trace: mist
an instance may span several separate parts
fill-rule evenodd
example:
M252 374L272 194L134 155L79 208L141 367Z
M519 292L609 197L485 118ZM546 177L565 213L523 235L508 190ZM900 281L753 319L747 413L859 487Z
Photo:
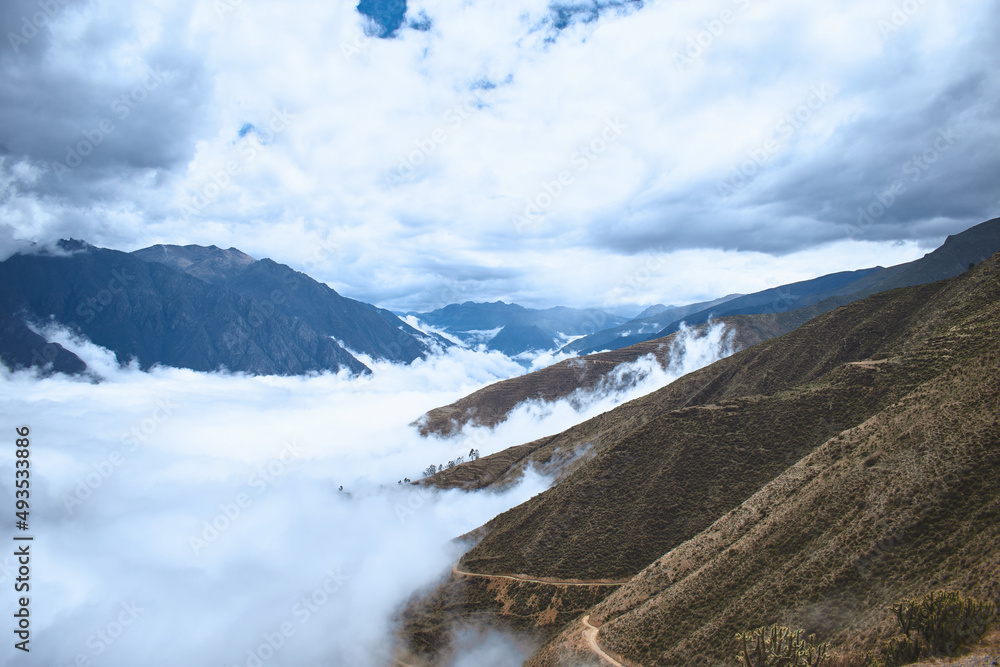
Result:
M428 464L446 462L477 448L483 456L566 427L657 387L726 353L726 336L715 326L707 335L683 334L666 370L650 356L622 369L620 378L593 392L553 404L521 406L497 429L471 429L451 439L421 438L410 424L429 409L449 403L489 383L525 372L521 364L498 353L458 349L405 366L362 359L375 372L366 378L333 373L304 377L257 377L166 368L119 367L111 353L54 328L45 333L82 357L92 371L89 378L48 377L0 369L0 401L6 425L32 428L32 647L18 665L178 665L383 665L391 663L396 616L410 595L444 578L466 547L452 540L547 488L550 480L529 469L517 486L500 493L433 490L397 482L418 477ZM525 648L498 633L486 632L460 638L456 665L487 655L498 664L519 664ZM0 584L14 577L14 558L0 557ZM13 458L3 457L0 475L13 480ZM13 505L13 489L3 484L4 502Z
M669 346L669 361L665 367L653 354L644 355L632 362L620 364L591 389L578 389L565 398L556 401L526 400L511 410L505 421L492 428L466 425L460 434L474 443L490 443L499 436L506 442L519 444L558 433L586 420L613 409L620 404L645 396L669 384L679 378L736 352L733 331L720 322L713 322L705 327L693 327L682 326ZM550 363L556 363L566 357L558 356ZM492 446L489 451L500 451Z

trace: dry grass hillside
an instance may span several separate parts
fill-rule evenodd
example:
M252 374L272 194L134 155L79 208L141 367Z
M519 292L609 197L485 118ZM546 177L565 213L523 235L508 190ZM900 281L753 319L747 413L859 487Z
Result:
M532 466L559 481L565 478L608 445L615 442L644 425L652 418L706 399L705 389L731 367L723 360L712 367L687 375L649 396L629 402L560 433L507 449L492 455L445 470L420 482L444 488L478 489L489 486L502 487L518 480L525 467ZM776 314L732 316L723 323L734 331L734 344L739 349L755 346L755 341L770 340L782 330L795 328L833 307L825 303L797 311ZM466 401L495 392L521 392L513 382L523 381L522 389L560 378L568 384L558 393L549 394L551 401L571 394L571 379L563 367L568 361L531 374L491 385L461 400ZM671 338L639 344L632 347L582 358L578 361L598 357L597 364L608 364L602 374L608 374L619 365L651 353L660 355L661 363L665 363ZM594 386L605 376L594 373ZM512 398L507 404L516 404Z
M678 334L671 335L616 350L566 360L531 373L492 384L467 396L452 404L431 410L416 423L422 435L451 436L467 424L492 427L506 420L510 412L519 404L532 400L551 402L568 397L578 390L591 390L608 381L617 367L652 353L665 369L670 362L671 345ZM744 349L788 332L820 313L838 305L833 301L823 305L785 313L731 316L718 319L732 332L736 349ZM708 325L695 326L695 331L704 331Z
M939 372L861 423L833 437L696 536L666 553L590 612L603 646L635 665L726 664L735 654L735 632L775 622L813 632L845 653L875 648L878 640L897 631L887 607L895 601L945 587L988 600L1000 597L1000 424L1000 342L998 338L998 259L994 257L974 272L947 283L928 305L934 309L915 326L918 335L899 341L899 356L852 364L877 376L901 364L922 364ZM562 664L575 650L571 631L550 643L529 664L533 667Z
M878 294L815 318L785 336L757 345L556 436L523 445L501 462L478 461L458 478L460 466L436 483L474 485L500 482L527 459L550 462L560 453L592 445L554 488L495 518L478 533L483 539L462 558L461 569L489 575L517 574L565 579L635 578L590 611L602 645L632 665L724 664L732 657L734 632L773 622L804 628L842 647L871 645L891 628L885 607L899 597L944 587L996 598L1000 551L1000 488L997 484L1000 345L1000 260L996 257L952 280ZM442 625L464 617L483 620L503 609L497 600L481 594L465 600L453 581L437 621ZM574 620L536 656L531 665L575 664L574 651L588 652ZM527 602L514 595L508 609Z
M654 394L607 413L554 438L560 440L593 432L605 435L601 448L554 488L488 522L483 540L462 559L464 568L483 573L518 573L553 577L616 578L635 574L664 552L696 534L826 440L870 418L944 370L941 336L968 305L961 279L883 293L817 317L786 336L759 345L705 368ZM854 363L885 359L882 364Z

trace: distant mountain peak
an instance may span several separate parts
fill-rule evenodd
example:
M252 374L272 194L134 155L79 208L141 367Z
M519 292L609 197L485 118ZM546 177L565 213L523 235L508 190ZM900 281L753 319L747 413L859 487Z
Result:
M512 356L525 352L555 349L555 337L533 324L526 325L508 324L488 343L487 349L500 351L507 355Z
M70 252L84 251L92 249L94 247L82 240L70 238L71 239L60 239L57 243L58 248L65 251Z
M72 239L33 252L15 255L0 263L0 360L11 368L52 366L54 372L78 372L86 365L72 354L49 342L26 326L25 319L52 319L115 353L120 363L135 358L144 370L157 364L203 371L225 368L235 372L287 375L329 371L371 372L336 341L343 341L352 349L376 359L408 363L450 344L412 328L386 310L341 296L325 284L267 258L259 261L237 249L212 246L159 244L128 253L100 248ZM32 353L41 347L52 353L50 358Z
M214 245L204 246L194 244L184 245L158 244L130 253L134 256L145 261L163 264L182 271L210 284L220 284L238 275L257 260L236 248L222 249Z
M643 310L632 319L639 319L654 316L670 309L676 308L674 304L668 305L660 304L656 304L648 307Z

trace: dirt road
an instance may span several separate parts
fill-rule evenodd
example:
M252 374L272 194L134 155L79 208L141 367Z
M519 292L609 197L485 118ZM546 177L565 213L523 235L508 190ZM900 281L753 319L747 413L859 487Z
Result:
M589 623L589 615L585 615L582 619L582 622L585 627L584 634L592 651L599 656L609 664L618 667L626 667L613 658L602 649L597 642L598 628Z
M615 582L599 581L579 581L581 580L568 581L551 579L547 580L530 578L524 575L504 575L473 573L460 570L454 566L453 573L464 576L475 577L498 578L526 582L565 586L621 586L629 580L624 580Z

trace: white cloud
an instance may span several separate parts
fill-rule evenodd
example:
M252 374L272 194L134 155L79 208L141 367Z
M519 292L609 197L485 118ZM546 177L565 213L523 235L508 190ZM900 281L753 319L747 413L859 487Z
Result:
M503 495L421 490L396 484L404 475L416 479L429 462L443 462L466 453L466 441L422 440L408 424L425 410L454 399L486 382L522 369L504 356L459 352L406 367L379 364L373 377L254 378L159 368L149 373L100 367L107 380L98 384L59 377L40 380L27 373L6 373L0 385L6 416L32 428L32 642L27 664L70 665L79 655L101 665L131 665L141 655L145 664L254 664L247 651L258 651L286 622L293 631L265 665L384 664L393 629L392 618L409 594L443 576L462 548L449 541L545 488L547 481L530 473L519 487ZM100 351L63 339L92 363ZM1 474L13 478L12 459L0 462ZM12 492L5 486L4 497L12 505ZM494 438L496 448L511 444Z
M430 463L444 463L477 448L484 455L553 433L656 388L727 353L721 326L707 336L681 336L675 363L665 370L649 357L622 370L622 377L601 390L554 404L522 406L497 430L472 429L452 439L420 438L409 424L430 408L447 404L487 383L525 370L501 354L458 349L408 366L372 362L373 376L249 377L160 368L144 373L133 367L117 370L109 353L58 331L47 332L93 365L103 382L3 371L0 388L7 424L31 427L32 650L24 665L67 665L79 659L103 665L131 665L139 655L147 665L203 664L256 665L255 658L268 665L385 664L398 611L412 593L439 580L464 549L451 540L543 490L550 481L529 470L520 485L503 494L420 489L396 483L403 477L417 478ZM489 631L476 640L461 638L461 659L524 650ZM0 475L13 478L13 459L0 460ZM12 491L5 485L2 502L13 505Z
M855 257L878 243L900 240L923 247L998 212L995 191L978 175L996 170L976 146L1000 133L994 117L971 110L1000 96L996 71L982 58L998 14L988 1L968 0L945 7L924 3L887 38L878 23L892 18L892 5L853 2L821 10L800 4L721 0L691 6L653 1L623 17L608 11L600 20L552 30L548 2L410 3L410 16L425 12L433 26L426 32L403 28L395 39L368 39L352 3L228 3L234 10L221 13L201 2L139 8L104 0L70 8L53 18L47 60L12 59L35 87L18 89L6 106L11 156L26 156L33 170L50 166L155 65L164 78L83 164L57 183L51 172L23 181L1 204L9 236L45 240L74 233L96 243L131 249L160 241L231 246L297 266L307 265L319 244L328 249L314 272L352 297L404 309L432 307L436 290L455 281L466 281L478 301L514 294L527 305L588 305L613 287L616 274L593 270L656 247L671 261L683 251L732 275L722 286L693 283L679 268L671 268L652 301L679 302L740 290L755 252L770 253L775 274L787 256L823 252L830 270L856 268ZM860 241L846 238L855 208L892 177L918 143L944 125L959 127L978 140L961 144ZM776 135L781 141L735 194L722 198L718 187ZM788 135L775 130L783 118L799 109L818 85L836 92ZM533 223L517 229L511 219L545 194L563 171L571 177ZM79 101L72 111L52 110L45 132L31 111L56 91ZM236 135L245 123L264 130L277 111L291 119L267 141ZM590 158L585 149L610 121L622 123L622 133ZM508 271L505 279L463 276L469 266ZM894 250L871 262L885 264L902 254ZM678 68L677 54L692 62Z

